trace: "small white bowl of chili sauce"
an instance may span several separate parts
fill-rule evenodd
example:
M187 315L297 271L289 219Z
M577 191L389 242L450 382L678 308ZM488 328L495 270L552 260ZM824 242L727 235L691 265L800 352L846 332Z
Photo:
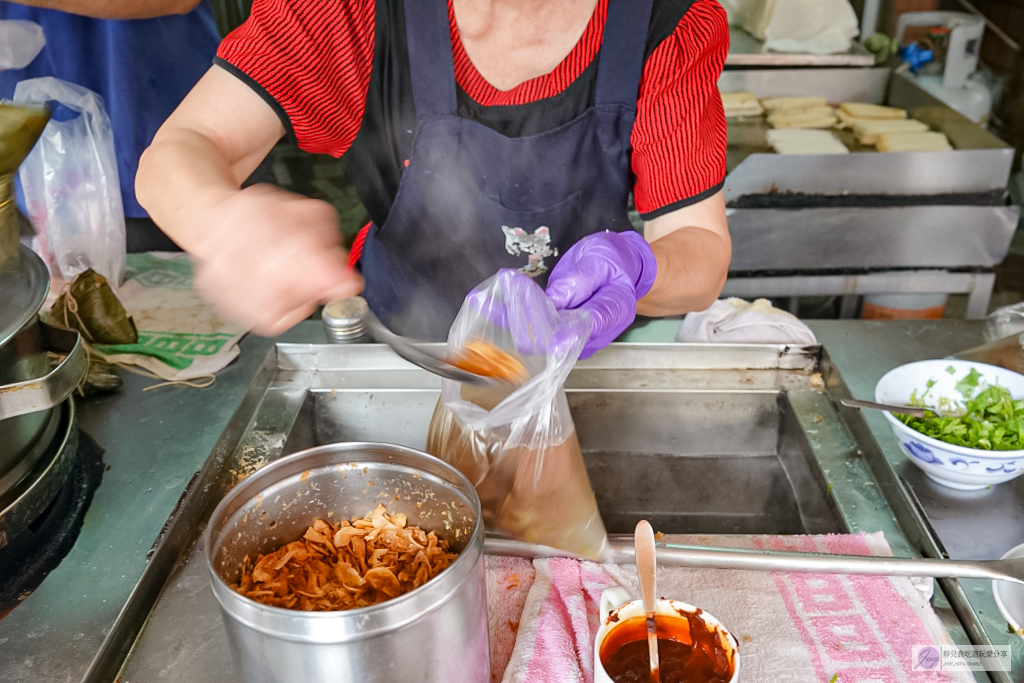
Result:
M739 674L739 650L737 640L715 617L692 605L679 601L662 598L657 601L656 613L661 679L669 678L687 683L735 683ZM624 588L616 586L605 590L601 596L600 615L602 620L595 639L595 683L629 683L650 680L646 623L642 600L632 600Z

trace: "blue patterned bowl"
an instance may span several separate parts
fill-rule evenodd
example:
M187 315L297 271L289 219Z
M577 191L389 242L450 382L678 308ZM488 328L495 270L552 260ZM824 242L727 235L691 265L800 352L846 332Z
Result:
M910 461L922 469L929 478L948 487L964 490L975 490L1014 479L1024 473L1024 450L1004 451L991 451L957 446L926 436L902 423L890 413L884 412L893 432ZM955 360L926 360L899 366L882 377L876 385L875 400L882 403L901 405L909 405L911 395L916 389L920 397L930 380L935 382L925 401L928 405L937 405L941 397L956 401L963 399L956 390L956 384L974 368L982 375L982 388L988 384L997 384L1008 389L1015 400L1024 397L1024 376L1004 368L975 362Z

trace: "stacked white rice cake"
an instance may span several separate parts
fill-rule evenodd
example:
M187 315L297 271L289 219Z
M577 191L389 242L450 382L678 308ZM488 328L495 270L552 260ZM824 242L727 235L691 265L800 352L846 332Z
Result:
M834 134L826 130L792 129L775 129L766 132L766 139L769 145L779 154L813 155L824 154L848 154L849 150Z
M721 93L727 118L755 117L765 113L768 121L775 130L767 131L766 140L775 151L782 154L846 154L850 152L841 141L826 129L851 129L861 145L876 146L879 151L937 151L953 149L944 133L929 130L929 126L923 122L909 118L906 110L880 105L846 101L835 110L824 97L777 97L758 100L754 94L749 92Z
M829 129L837 123L836 111L828 103L824 97L782 97L761 99L761 104L768 114L768 121L774 128L817 129Z
M929 131L925 132L907 132L885 133L880 135L876 146L879 151L886 152L913 151L947 151L953 149L945 135L940 132Z
M754 94L750 92L731 92L729 93L721 93L726 118L731 118L756 117L761 116L765 111Z
M857 124L867 120L898 120L907 118L907 112L901 109L879 105L849 102L842 104L837 112L838 121L837 128L854 128Z
M915 119L907 118L907 113L904 109L861 103L844 103L837 114L839 121L838 128L852 128L859 142L864 145L874 145L880 151L941 151L953 149L946 137L942 132L929 131L929 125Z
M854 133L861 144L866 145L876 145L881 135L892 133L916 133L929 131L927 124L913 119L899 119L877 120L861 119L853 127Z

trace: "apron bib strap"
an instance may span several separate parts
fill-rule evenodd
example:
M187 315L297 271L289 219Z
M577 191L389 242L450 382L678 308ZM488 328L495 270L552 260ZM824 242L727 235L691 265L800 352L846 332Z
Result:
M457 105L453 58L446 0L404 0L407 38L413 94L417 119L455 114Z
M643 68L647 37L652 9L653 0L608 0L608 14L600 52L595 101L597 105L616 104L632 107L636 105Z

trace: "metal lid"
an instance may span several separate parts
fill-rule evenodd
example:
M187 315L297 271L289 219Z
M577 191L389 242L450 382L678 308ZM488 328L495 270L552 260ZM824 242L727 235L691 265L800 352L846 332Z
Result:
M25 245L20 245L17 257L0 268L0 346L5 345L18 332L37 315L48 293L50 281L48 271L42 259Z
M364 318L368 311L367 302L361 297L356 296L348 298L331 300L324 306L321 316L330 340L339 343L343 343L357 340L365 336L366 330Z

